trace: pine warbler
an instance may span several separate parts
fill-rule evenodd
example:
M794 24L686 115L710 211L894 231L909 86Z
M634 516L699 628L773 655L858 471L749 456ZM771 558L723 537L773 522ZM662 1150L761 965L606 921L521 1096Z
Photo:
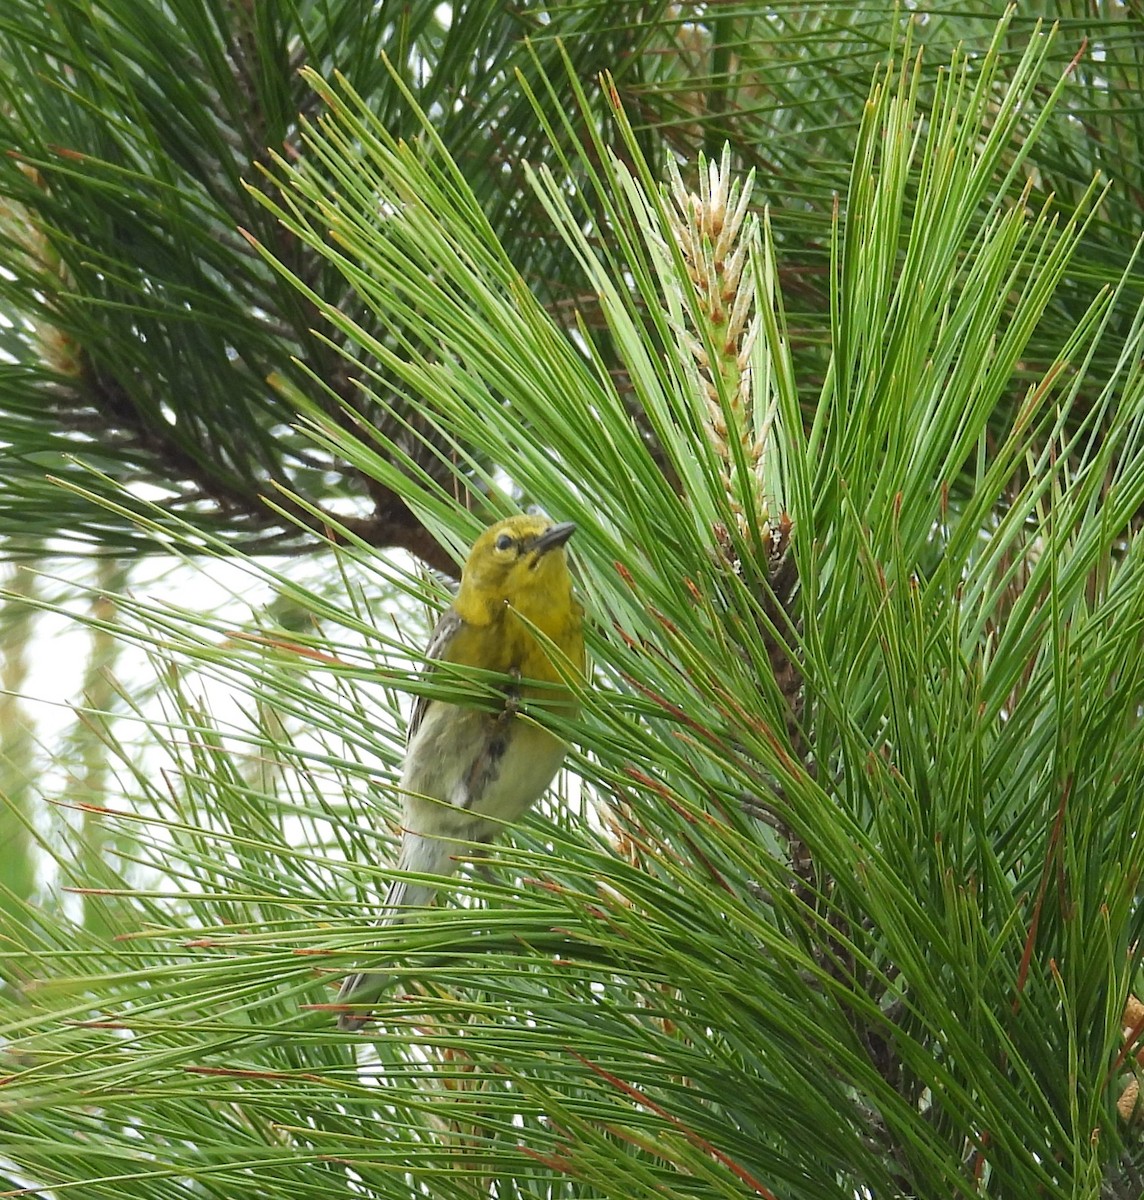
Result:
M467 559L456 598L439 620L426 651L426 658L498 672L511 678L502 711L494 711L420 697L411 716L400 788L403 796L403 831L398 870L419 875L452 875L466 845L492 842L505 823L518 820L545 791L563 761L566 748L560 739L517 713L522 700L569 715L576 711L571 693L562 680L560 665L584 675L585 663L581 605L575 600L563 546L577 528L572 523L553 524L541 516L520 515L495 523L476 540ZM359 1029L389 979L384 972L362 972L344 980L337 1002L354 1008L338 1016L341 1030ZM419 880L397 879L389 887L379 925L399 923L432 900L437 886Z

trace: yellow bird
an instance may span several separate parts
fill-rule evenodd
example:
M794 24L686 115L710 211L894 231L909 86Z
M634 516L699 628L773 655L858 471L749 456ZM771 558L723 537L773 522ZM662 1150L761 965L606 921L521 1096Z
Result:
M420 696L412 713L400 786L403 798L403 834L397 869L419 875L451 876L466 846L493 841L505 823L517 820L542 796L563 762L566 746L559 738L518 714L519 702L574 716L576 703L566 681L570 671L582 679L586 670L581 607L574 596L564 548L576 527L571 523L554 524L542 516L518 515L492 525L475 541L464 567L458 594L437 624L426 651L427 660L448 662L503 674L512 680L500 712ZM389 981L387 973L368 971L346 978L337 1000L348 1009L338 1017L341 1030L358 1030ZM404 921L434 898L437 885L399 878L390 884L379 925Z

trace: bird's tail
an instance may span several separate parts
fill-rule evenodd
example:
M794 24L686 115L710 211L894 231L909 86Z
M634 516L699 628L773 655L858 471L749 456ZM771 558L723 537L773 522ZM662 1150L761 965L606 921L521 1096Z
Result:
M405 831L396 870L419 874L447 876L453 873L458 865L453 857L457 852L456 843ZM370 971L357 973L345 978L336 1000L339 1005L354 1004L354 1010L341 1013L338 1018L338 1029L348 1032L358 1030L369 1018L368 1007L376 1001L388 986L391 977L387 973ZM396 878L390 884L377 925L382 926L400 923L415 917L418 910L430 904L437 891L436 885L406 878Z

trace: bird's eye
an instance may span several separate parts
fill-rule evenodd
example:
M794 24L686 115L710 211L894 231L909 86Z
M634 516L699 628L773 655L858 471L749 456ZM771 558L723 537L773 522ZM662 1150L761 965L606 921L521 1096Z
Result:
M507 551L513 546L514 541L511 535L507 533L502 533L497 539L495 544L497 551Z

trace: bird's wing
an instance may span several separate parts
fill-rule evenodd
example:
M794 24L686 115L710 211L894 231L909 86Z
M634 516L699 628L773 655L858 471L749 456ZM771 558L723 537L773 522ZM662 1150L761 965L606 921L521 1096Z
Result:
M440 660L446 658L446 648L456 634L462 623L462 619L453 608L448 608L441 616L431 636L425 652L426 666L421 677L427 677L433 670L432 660ZM430 701L428 695L420 695L416 699L407 729L407 743L413 740L421 724Z

